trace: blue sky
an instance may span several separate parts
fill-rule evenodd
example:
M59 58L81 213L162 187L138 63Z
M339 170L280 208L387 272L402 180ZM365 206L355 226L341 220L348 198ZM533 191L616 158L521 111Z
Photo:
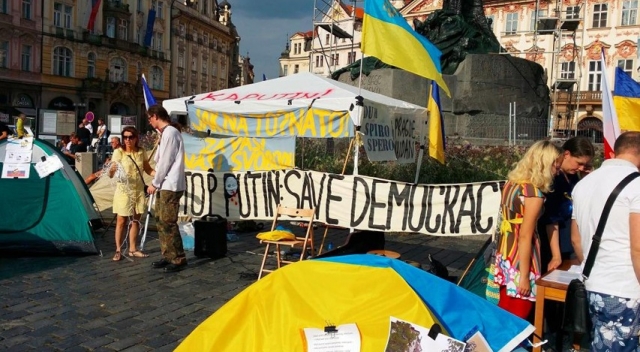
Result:
M241 38L240 45L240 54L246 56L248 52L254 67L256 81L261 81L263 73L270 79L278 77L279 71L278 59L286 44L289 36L298 31L310 31L313 26L314 0L228 0L231 6L232 20L236 27Z

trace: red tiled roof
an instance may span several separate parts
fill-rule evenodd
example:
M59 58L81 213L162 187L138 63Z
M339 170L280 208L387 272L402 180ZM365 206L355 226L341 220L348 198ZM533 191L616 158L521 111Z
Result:
M340 3L341 5L346 12L351 16L353 16L353 11L354 7L350 5L346 5L341 2ZM361 19L363 18L364 12L363 8L357 7L355 7L355 17Z

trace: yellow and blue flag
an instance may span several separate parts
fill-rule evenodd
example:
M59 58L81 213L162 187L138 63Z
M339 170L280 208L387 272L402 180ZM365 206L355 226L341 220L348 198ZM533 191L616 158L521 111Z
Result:
M640 131L640 84L634 80L619 67L616 69L613 101L615 109L617 113L620 129L623 131Z
M431 81L430 93L427 106L429 113L429 156L437 160L444 165L445 162L445 143L444 124L439 95L439 89L435 81Z
M449 90L443 79L440 61L442 53L436 46L423 36L414 31L403 17L388 0L365 0L364 5L364 14L362 35L361 50L364 54L373 56L385 63L426 78L433 80L450 96Z

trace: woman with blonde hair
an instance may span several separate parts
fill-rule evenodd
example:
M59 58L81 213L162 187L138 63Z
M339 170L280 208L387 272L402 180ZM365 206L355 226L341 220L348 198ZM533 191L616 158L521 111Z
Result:
M535 301L535 280L541 276L540 259L540 248L539 237L536 227L537 221L543 210L544 194L551 191L554 178L561 162L561 149L549 141L538 141L532 145L510 173L502 192L501 209L502 221L496 257L494 277L495 283L500 286L500 296L498 305L504 309L524 319L528 317Z
M113 258L114 262L122 259L123 234L126 221L131 218L129 230L129 256L140 258L148 257L148 255L137 249L137 237L140 227L140 218L145 209L145 189L142 177L142 170L153 177L155 173L148 162L144 149L139 147L139 134L136 128L127 125L122 131L123 145L119 148L114 149L111 160L112 164L109 170L109 176L113 178L120 164L123 172L122 181L117 183L113 201L113 211L117 216L115 231L116 252Z

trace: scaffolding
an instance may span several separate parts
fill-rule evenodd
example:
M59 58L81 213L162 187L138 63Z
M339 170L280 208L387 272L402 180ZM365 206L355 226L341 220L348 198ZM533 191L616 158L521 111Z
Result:
M313 31L309 61L309 71L315 73L326 73L323 66L327 66L329 75L339 68L338 55L340 51L344 52L344 45L350 45L350 55L355 59L355 46L354 37L356 26L356 5L358 1L362 2L363 0L351 0L352 5L348 7L340 0L314 0ZM347 22L351 22L351 33L343 26ZM319 36L322 29L326 35L325 40ZM350 17L343 17L344 12ZM345 43L348 39L349 43ZM322 70L318 70L321 66Z
M584 20L586 12L586 0L582 0L575 5L563 6L563 0L536 0L535 11L532 15L534 22L532 30L515 32L509 32L509 34L524 33L533 35L533 47L536 57L541 54L551 54L551 63L548 75L551 103L549 107L549 115L548 137L569 137L567 136L557 136L555 119L561 114L566 114L565 124L559 124L559 130L565 130L570 134L572 128L577 135L577 121L580 103L580 92L583 72L581 63L584 55L584 45L585 31ZM538 45L541 36L552 36L551 51L546 51ZM571 44L571 51L570 60L562 60L558 57L566 53L568 44ZM501 54L525 54L529 52L508 48L509 50ZM561 109L561 100L566 101L566 110ZM581 29L580 43L577 43L577 34ZM546 4L546 9L542 8Z

